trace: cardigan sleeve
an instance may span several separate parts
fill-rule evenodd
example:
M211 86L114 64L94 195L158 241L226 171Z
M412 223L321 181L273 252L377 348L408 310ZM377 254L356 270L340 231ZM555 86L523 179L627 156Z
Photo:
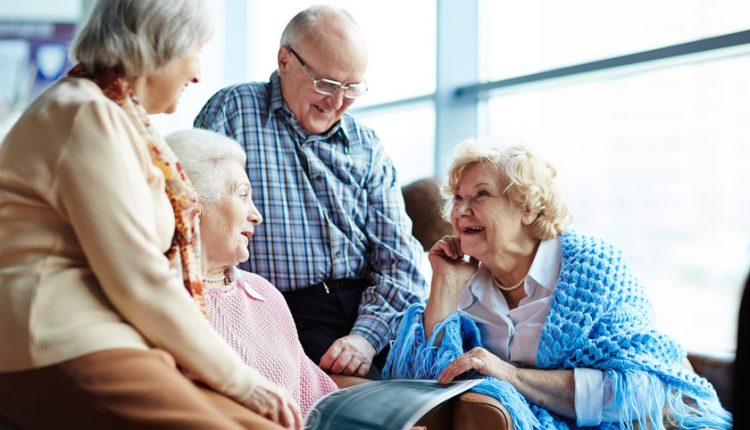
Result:
M144 143L121 109L107 100L88 102L80 107L75 117L73 127L55 168L54 182L49 195L62 215L69 222L104 295L120 315L156 346L170 352L181 366L213 388L241 402L251 393L262 376L246 365L212 329L184 288L176 271L172 269L162 252L174 232L173 212L164 192L164 178L152 165Z

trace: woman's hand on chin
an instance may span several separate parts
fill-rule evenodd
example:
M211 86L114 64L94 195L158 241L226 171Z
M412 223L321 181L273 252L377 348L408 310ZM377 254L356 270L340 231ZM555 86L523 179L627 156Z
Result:
M433 287L447 287L456 290L458 294L478 270L478 261L472 257L467 260L464 259L459 236L445 236L433 245L428 254L433 273Z
M461 292L468 282L474 275L478 268L478 261L472 258L467 261L464 260L460 245L460 239L456 236L445 236L434 245L429 252L429 258L433 271L429 297L424 314L424 324L426 336L431 336L433 328L446 317L456 311ZM435 341L438 346L442 338L441 334Z

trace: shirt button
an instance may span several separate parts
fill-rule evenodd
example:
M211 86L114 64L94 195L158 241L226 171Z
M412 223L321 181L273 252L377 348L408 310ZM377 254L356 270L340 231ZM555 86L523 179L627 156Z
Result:
M340 251L336 251L334 255L336 258L340 258L342 257L342 253Z

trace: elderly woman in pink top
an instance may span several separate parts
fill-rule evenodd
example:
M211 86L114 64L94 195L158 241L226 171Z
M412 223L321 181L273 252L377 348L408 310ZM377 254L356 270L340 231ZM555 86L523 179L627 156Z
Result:
M245 361L270 380L286 388L300 405L304 415L316 400L337 388L333 380L306 356L299 341L293 318L283 297L275 287L262 277L236 268L237 264L249 258L247 246L256 226L263 221L252 200L252 188L245 171L245 153L236 141L216 133L198 129L190 129L173 133L165 138L180 160L188 177L192 181L201 201L200 223L202 250L201 254L206 306L212 325Z

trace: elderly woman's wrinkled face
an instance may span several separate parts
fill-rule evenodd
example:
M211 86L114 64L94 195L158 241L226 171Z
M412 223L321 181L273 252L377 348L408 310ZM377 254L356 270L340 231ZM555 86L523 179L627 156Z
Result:
M146 77L146 83L145 94L141 94L141 101L149 114L160 113L173 113L185 88L191 83L198 83L200 79L200 71L201 65L199 48L197 47L185 54L169 62L156 73Z
M526 233L523 227L523 214L521 209L509 201L502 192L496 172L485 164L478 163L469 166L463 171L454 191L451 214L451 222L456 233L460 237L461 251L481 261L489 261L502 252L513 249L514 244L526 239Z
M252 189L244 169L239 163L230 162L221 166L221 170L226 174L225 186L216 202L204 203L200 221L202 248L208 267L204 268L209 270L224 267L232 267L249 259L247 245L254 232L254 227L262 222L262 218L252 200Z

